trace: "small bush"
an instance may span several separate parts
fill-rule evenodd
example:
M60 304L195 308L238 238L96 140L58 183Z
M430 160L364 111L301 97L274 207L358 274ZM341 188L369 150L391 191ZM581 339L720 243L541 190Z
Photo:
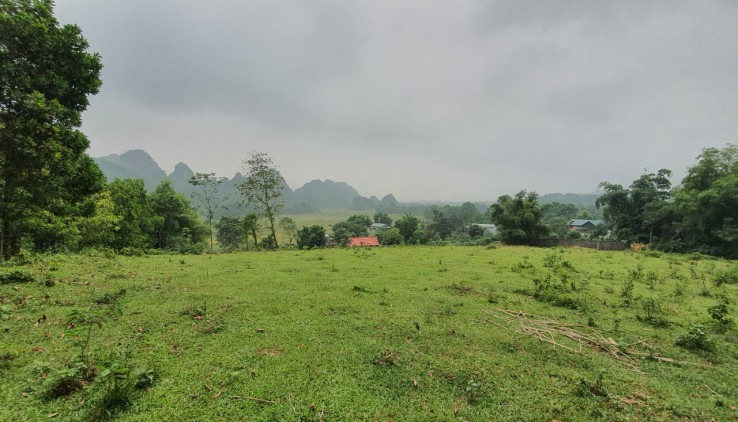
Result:
M690 327L687 332L681 335L676 341L676 345L692 351L713 351L714 345L707 335L707 332L704 326L700 324L697 324Z
M0 273L0 285L4 284L21 283L28 283L36 281L32 274L27 271L19 270L12 270L12 271Z

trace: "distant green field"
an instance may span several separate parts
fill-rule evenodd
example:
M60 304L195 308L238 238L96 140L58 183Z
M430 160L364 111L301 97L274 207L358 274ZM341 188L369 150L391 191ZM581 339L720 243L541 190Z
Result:
M0 420L85 420L110 413L120 421L303 420L474 420L735 420L738 416L738 335L727 319L736 317L738 286L728 270L737 268L736 262L695 257L572 249L449 247L402 247L369 249L262 252L193 256L44 256L24 266L0 268ZM70 364L83 350L92 367L81 380L70 376ZM144 368L144 383L133 389L132 376L122 368ZM99 315L101 326L81 320L80 315ZM707 312L722 309L722 324ZM712 307L726 299L730 302L728 309ZM40 281L22 282L24 273ZM69 376L61 387L54 381Z

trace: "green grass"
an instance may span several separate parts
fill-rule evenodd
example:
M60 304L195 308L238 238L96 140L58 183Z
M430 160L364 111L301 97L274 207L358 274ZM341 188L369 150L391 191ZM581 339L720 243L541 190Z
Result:
M116 420L134 421L151 420L614 420L657 419L728 420L738 418L738 338L735 327L715 328L707 309L727 296L729 318L737 314L738 285L727 283L715 288L713 278L737 263L667 255L654 257L641 253L567 249L447 247L409 247L403 248L341 249L192 256L47 256L21 267L0 269L29 271L39 282L0 284L0 420L83 420L95 412L94 406L107 406ZM97 370L97 378L58 398L43 398L43 384L80 355L68 322L72 310L105 313L101 327L93 324L85 356ZM500 309L525 312L529 320L571 325L574 332L611 338L630 360L616 359L611 352L553 336L559 347L519 331L519 322L499 319ZM131 382L114 391L100 376L113 361L157 374L151 387L138 389ZM690 350L675 344L696 323L705 326L712 350ZM112 390L128 399L109 406L101 397Z

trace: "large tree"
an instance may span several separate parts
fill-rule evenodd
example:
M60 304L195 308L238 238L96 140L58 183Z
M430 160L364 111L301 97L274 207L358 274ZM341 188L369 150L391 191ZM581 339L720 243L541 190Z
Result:
M538 203L538 195L534 192L521 191L513 197L506 195L499 197L497 203L491 205L489 212L491 221L498 226L498 231L503 241L509 244L529 244L538 239L545 237L548 233L548 229L541 221L543 214L542 210Z
M671 229L671 183L669 179L671 171L666 169L662 169L655 173L648 173L644 174L634 181L627 189L620 185L607 182L602 182L599 186L604 190L604 194L599 197L596 202L597 207L604 207L603 212L604 218L609 227L619 240L646 242L650 243L668 236Z
M246 171L246 180L237 186L248 204L258 209L265 219L270 232L271 242L269 242L275 249L278 245L276 235L276 219L285 204L282 193L286 184L279 172L274 166L271 158L265 152L253 152L250 158L243 163Z
M0 0L0 259L7 259L18 251L20 239L30 231L29 222L41 213L55 215L101 188L101 174L84 153L90 143L78 129L81 124L81 113L88 107L88 96L97 93L101 84L99 76L102 65L98 55L88 51L89 46L76 25L60 25L53 16L53 0Z
M416 233L420 227L420 219L416 217L409 213L406 213L399 219L395 222L395 226L399 231L402 237L405 244L409 244L413 242L414 237Z
M738 259L738 145L730 144L721 149L715 148L704 149L698 157L698 163L690 168L675 196L675 206L683 220L676 225L686 245L690 249Z

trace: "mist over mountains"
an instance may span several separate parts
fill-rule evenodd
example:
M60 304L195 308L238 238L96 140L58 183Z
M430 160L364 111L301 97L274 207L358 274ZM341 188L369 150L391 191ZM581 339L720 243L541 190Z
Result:
M298 214L314 212L322 210L342 210L396 212L408 212L407 204L399 202L391 193L380 199L375 196L363 197L355 188L344 182L328 180L313 180L294 190L285 183L286 188L283 192L286 204L284 212L288 214ZM138 149L128 151L122 154L113 154L101 157L93 158L109 181L126 178L143 179L147 189L152 190L164 179L171 179L175 190L187 196L191 195L194 188L188 181L196 174L187 164L179 162L171 173L167 174L146 151ZM539 202L543 204L556 202L573 204L583 207L593 207L597 198L598 194L548 193L540 196ZM225 181L220 187L220 193L229 198L228 208L235 208L241 199L236 187L246 179L241 173L236 173L233 177ZM439 201L430 201L422 205L445 204ZM495 202L496 198L490 198L489 203Z
M286 202L285 213L294 214L313 212L325 209L350 209L359 211L374 210L381 206L386 211L391 212L401 205L391 193L380 199L375 197L367 198L360 195L356 189L346 183L329 180L313 180L294 190L285 182L286 189L282 192ZM173 172L168 175L146 151L138 149L128 151L122 154L113 154L101 157L93 158L109 181L128 178L141 179L148 190L152 190L163 180L170 179L175 190L187 196L193 192L194 188L188 181L196 173L186 164L181 162L176 165ZM241 173L236 173L233 177L225 181L220 187L220 193L230 198L233 205L241 199L236 187L246 179Z

